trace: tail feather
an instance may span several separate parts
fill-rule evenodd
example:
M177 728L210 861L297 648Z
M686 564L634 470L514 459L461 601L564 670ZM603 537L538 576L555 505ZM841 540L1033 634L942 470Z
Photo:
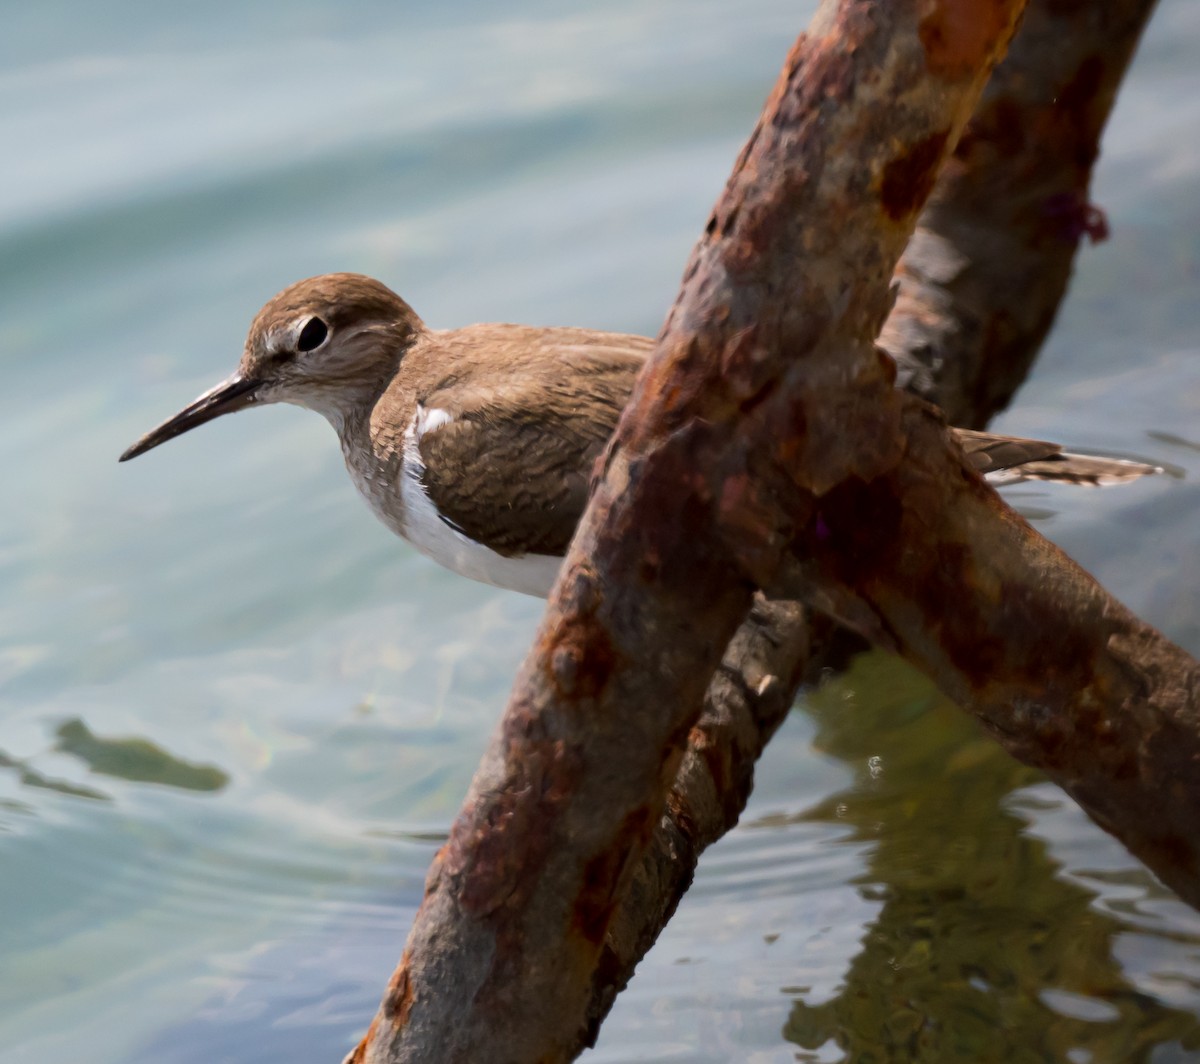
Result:
M1163 467L1118 457L1082 455L1063 451L1061 446L1050 442L1004 436L956 428L956 434L970 462L993 483L1015 483L1027 480L1048 480L1090 486L1108 486L1164 472Z

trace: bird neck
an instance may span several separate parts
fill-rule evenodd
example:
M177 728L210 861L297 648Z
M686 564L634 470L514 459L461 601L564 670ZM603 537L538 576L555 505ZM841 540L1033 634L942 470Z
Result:
M325 417L342 439L355 435L368 423L371 412L386 388L388 381L384 378L376 381L364 381L351 384L341 382L335 386L307 389L301 405Z

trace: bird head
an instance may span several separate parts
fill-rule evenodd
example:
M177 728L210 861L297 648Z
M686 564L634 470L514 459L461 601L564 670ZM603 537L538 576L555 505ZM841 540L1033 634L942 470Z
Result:
M424 327L411 307L383 284L360 274L338 273L309 278L284 289L262 308L252 323L237 371L135 442L119 459L124 462L212 419L253 405L286 402L313 409L323 414L338 428L359 405L373 403L392 377L404 353Z

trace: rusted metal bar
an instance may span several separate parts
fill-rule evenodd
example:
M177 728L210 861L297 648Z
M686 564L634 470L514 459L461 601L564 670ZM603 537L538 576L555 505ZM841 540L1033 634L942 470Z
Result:
M899 364L899 383L946 409L953 424L980 426L1008 403L1031 367L1063 295L1074 256L1083 237L1103 238L1103 217L1087 205L1087 191L1103 125L1115 100L1115 91L1153 7L1153 0L1112 0L1071 4L1058 0L1031 0L1007 54L994 72L949 164L945 164L897 270L901 292L880 340ZM690 885L700 852L733 826L745 803L753 767L801 683L816 682L823 667L862 645L822 614L772 602L753 612L739 632L712 687L659 828L614 918L594 984L591 1023L597 1026ZM765 676L777 678L763 698L755 692Z
M870 481L850 477L817 499L803 482L788 509L808 511L776 591L808 598L814 588L825 602L853 603L852 623L884 631L896 649L935 680L944 692L975 715L1015 757L1044 771L1187 902L1200 909L1200 664L1118 603L1070 558L1040 536L987 486L954 447L939 414L916 399L905 402L906 460Z
M369 1034L351 1059L362 1061L555 1061L571 1059L592 1035L588 1014L594 974L615 911L662 811L711 675L749 605L751 582L776 568L790 539L754 482L760 454L788 453L826 491L847 478L875 478L894 468L902 454L901 404L893 396L891 362L878 356L872 343L890 303L888 280L948 147L955 142L1024 5L1018 0L872 3L828 0L797 44L689 263L680 295L620 428L535 644L448 842L435 861L407 947ZM794 419L783 434L769 413L783 403L798 414L825 392L832 406L819 417ZM835 425L850 415L875 429L847 447Z
M981 102L943 171L898 268L899 296L879 341L898 361L902 385L943 408L952 424L979 428L1006 405L1026 374L1055 317L1082 239L1101 240L1108 234L1104 215L1089 202L1089 188L1101 134L1155 0L1032 0L1010 51L988 84Z
M632 976L634 967L653 943L690 885L701 852L736 824L751 791L754 767L771 737L786 718L801 683L819 670L821 659L810 654L811 641L831 644L834 622L821 615L812 615L795 601L768 601L759 596L748 618L739 629L707 691L704 710L689 735L687 751L667 799L667 805L650 843L617 903L593 978L591 999L587 1011L587 1028L594 1032Z

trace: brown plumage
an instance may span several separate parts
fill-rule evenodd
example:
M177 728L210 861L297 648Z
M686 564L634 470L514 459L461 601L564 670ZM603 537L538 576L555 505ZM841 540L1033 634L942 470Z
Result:
M1161 472L1162 468L1132 460L1112 457L1082 455L1064 451L1060 444L956 428L954 433L974 467L995 482L1010 483L1025 480L1059 481L1084 486L1107 486Z
M546 593L584 507L593 464L613 430L653 342L645 337L580 329L491 324L441 331L427 329L410 306L379 282L356 274L333 274L298 282L272 299L254 319L237 372L126 450L122 462L212 418L255 403L290 402L320 411L336 428L351 477L374 511L388 526L435 559L467 576L533 593ZM1057 444L954 429L972 465L991 478L1050 479L1089 484L1114 483L1159 471L1143 463L1067 454Z
M592 465L611 435L652 342L643 338L576 329L538 329L519 326L485 325L436 334L429 355L457 353L475 366L489 367L498 354L508 371L499 376L469 367L418 391L417 400L424 408L446 410L453 418L447 425L422 437L418 448L425 467L421 481L444 519L471 538L502 554L563 554L585 505Z

